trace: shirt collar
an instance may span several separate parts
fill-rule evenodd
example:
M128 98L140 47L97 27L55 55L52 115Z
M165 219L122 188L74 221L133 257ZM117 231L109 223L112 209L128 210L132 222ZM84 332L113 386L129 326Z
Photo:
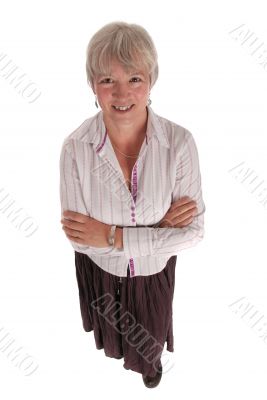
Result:
M147 106L148 113L147 128L146 135L147 133L147 137L148 143L153 136L154 136L158 139L160 144L165 147L169 148L170 146L168 138L166 134L166 130L160 116L155 113L150 106ZM103 118L103 112L101 109L94 117L94 123L92 131L91 129L92 134L88 138L89 143L93 143L95 147L100 146L103 142L105 138L106 133L106 129Z

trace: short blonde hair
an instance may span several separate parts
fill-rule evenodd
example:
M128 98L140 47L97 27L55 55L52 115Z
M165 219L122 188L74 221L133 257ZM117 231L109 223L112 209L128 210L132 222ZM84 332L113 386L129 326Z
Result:
M86 53L86 65L87 83L93 88L94 80L99 74L109 75L112 58L121 63L127 71L130 69L143 67L148 72L150 80L150 88L152 88L158 79L158 57L156 49L152 39L148 33L142 26L135 24L131 24L120 21L116 21L105 25L92 36L87 46Z

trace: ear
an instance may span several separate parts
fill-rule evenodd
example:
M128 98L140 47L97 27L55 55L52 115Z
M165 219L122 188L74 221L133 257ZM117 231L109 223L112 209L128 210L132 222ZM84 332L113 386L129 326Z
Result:
M94 85L95 87L94 82L94 80L91 85L91 82L89 82L89 85L92 90L95 96L96 93Z

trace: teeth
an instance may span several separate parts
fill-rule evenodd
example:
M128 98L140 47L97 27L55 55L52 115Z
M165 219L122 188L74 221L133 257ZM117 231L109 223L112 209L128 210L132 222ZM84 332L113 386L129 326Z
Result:
M131 106L132 105L128 106L115 106L114 105L115 109L122 110L126 110L130 108Z

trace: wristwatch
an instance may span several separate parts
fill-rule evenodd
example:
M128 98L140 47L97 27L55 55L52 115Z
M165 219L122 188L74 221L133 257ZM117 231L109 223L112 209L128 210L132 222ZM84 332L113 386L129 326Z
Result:
M109 235L108 240L110 246L114 247L115 239L115 235L116 225L112 225L111 228Z

